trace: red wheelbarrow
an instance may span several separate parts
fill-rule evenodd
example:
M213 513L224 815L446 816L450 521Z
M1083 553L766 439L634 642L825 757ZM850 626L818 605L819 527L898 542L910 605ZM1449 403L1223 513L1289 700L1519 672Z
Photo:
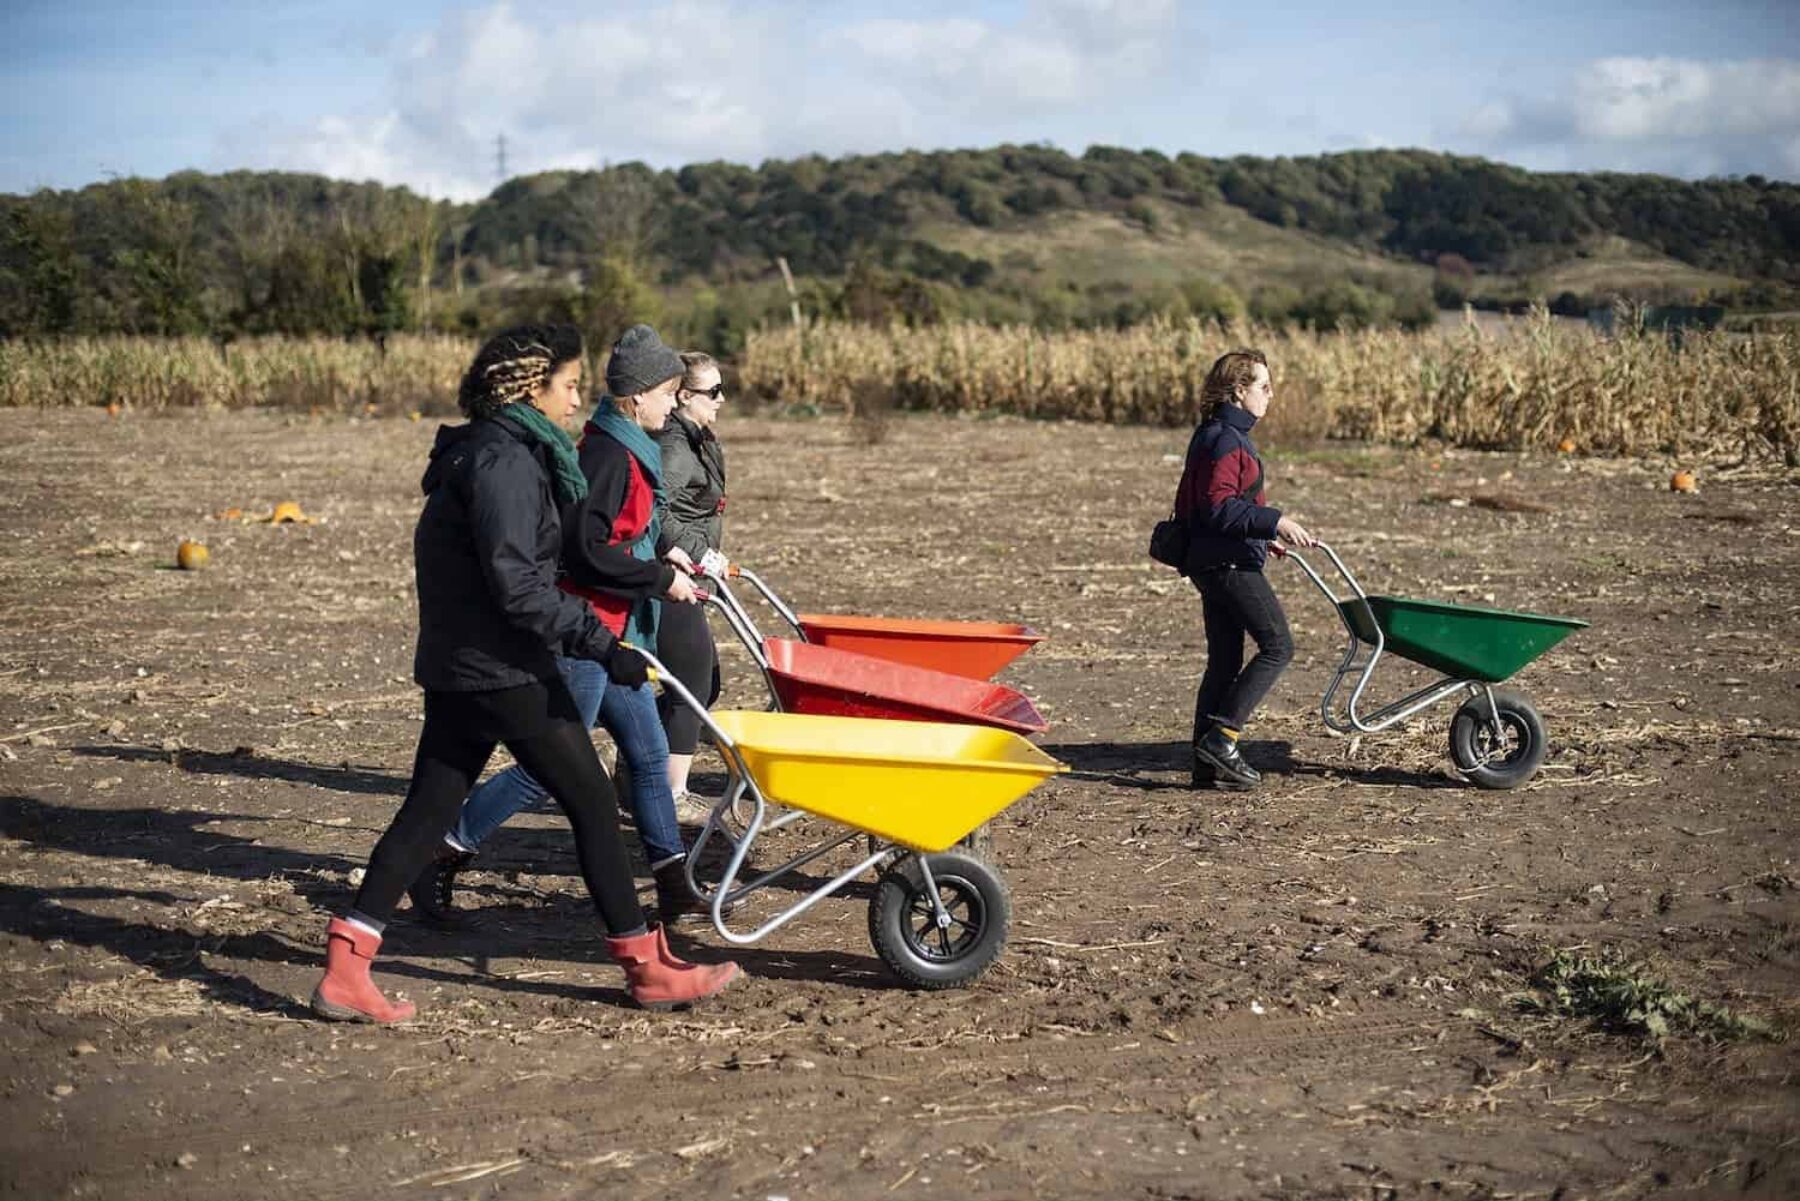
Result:
M727 573L730 578L747 580L804 642L976 680L987 680L1045 637L1022 624L913 619L796 613L757 574L733 564Z
M723 580L714 574L704 599L717 606L762 671L775 709L790 713L988 725L1022 734L1043 733L1049 726L1028 697L1005 685L812 642L765 637Z

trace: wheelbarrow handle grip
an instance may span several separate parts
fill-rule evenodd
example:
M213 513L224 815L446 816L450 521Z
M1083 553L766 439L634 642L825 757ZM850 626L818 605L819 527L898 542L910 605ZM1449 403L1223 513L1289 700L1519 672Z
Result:
M1349 588L1350 599L1367 601L1367 595L1355 577L1330 545L1323 541L1316 541L1314 547L1328 559L1336 573ZM1313 568L1306 558L1295 549L1283 548L1282 557L1297 564L1334 606L1341 600L1321 573Z
M808 641L807 636L796 614L759 575L747 569L740 569L735 562L730 565L729 571L731 578L747 580L760 594L769 605L794 631L795 637L802 641Z
M651 652L630 642L620 641L622 645L634 650L645 659L649 666L647 677L648 681L657 685L665 692L672 692L686 705L690 708L723 748L729 748L735 745L733 741L712 719L708 710L665 664Z

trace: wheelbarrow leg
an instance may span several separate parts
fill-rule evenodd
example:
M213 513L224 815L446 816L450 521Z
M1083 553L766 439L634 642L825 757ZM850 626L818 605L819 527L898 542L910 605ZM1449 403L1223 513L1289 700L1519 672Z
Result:
M1483 684L1480 689L1487 703L1489 715L1490 727L1497 742L1504 740L1505 730L1494 693L1491 686Z
M924 855L916 855L926 889L931 902L937 927L941 930L949 928L952 923L952 918L943 904L941 895L930 867L928 857Z

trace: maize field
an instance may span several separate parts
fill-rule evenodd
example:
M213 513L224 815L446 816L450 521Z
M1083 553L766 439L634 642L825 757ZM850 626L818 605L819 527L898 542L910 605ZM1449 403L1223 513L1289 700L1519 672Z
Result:
M1184 322L1154 322L1128 329L1053 332L963 324L911 329L829 325L765 330L750 337L740 370L743 386L764 396L852 411L868 406L960 413L1006 413L1040 418L1180 426L1194 421L1206 372L1219 353L1250 344L1269 354L1277 400L1259 430L1259 441L1286 443L1339 439L1407 445L1430 441L1477 449L1554 449L1569 441L1579 453L1627 456L1669 454L1800 460L1800 337L1788 332L1762 335L1629 333L1616 337L1554 321L1540 311L1497 334L1473 326L1414 334L1395 330L1328 333Z
M1388 330L1335 333L1161 321L1122 330L1044 331L963 323L913 329L825 323L763 330L751 335L737 373L742 389L769 401L856 413L892 409L1177 426L1193 422L1204 375L1217 354L1240 345L1259 346L1271 360L1278 398L1258 436L1273 446L1341 439L1408 446L1430 441L1482 450L1567 449L1604 456L1673 455L1800 463L1800 333L1627 333L1616 337L1554 321L1540 311L1499 333L1474 327L1416 333ZM453 413L456 386L475 344L449 336L399 335L382 347L365 340L258 338L221 344L208 339L101 338L0 342L0 406L114 405L147 409L276 407L337 411Z
M321 410L382 409L453 413L458 382L476 347L472 341L440 335L397 335L381 345L366 339L259 337L223 343L204 337L162 338L113 336L0 342L0 407L92 405L152 409L177 408L233 409L263 406Z

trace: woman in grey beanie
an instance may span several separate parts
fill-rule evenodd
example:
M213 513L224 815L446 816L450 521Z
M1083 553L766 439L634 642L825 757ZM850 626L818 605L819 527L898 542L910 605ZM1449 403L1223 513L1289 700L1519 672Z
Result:
M612 398L633 398L650 392L658 386L683 375L685 367L678 352L664 343L651 326L640 323L627 328L613 345L605 373L607 389Z

